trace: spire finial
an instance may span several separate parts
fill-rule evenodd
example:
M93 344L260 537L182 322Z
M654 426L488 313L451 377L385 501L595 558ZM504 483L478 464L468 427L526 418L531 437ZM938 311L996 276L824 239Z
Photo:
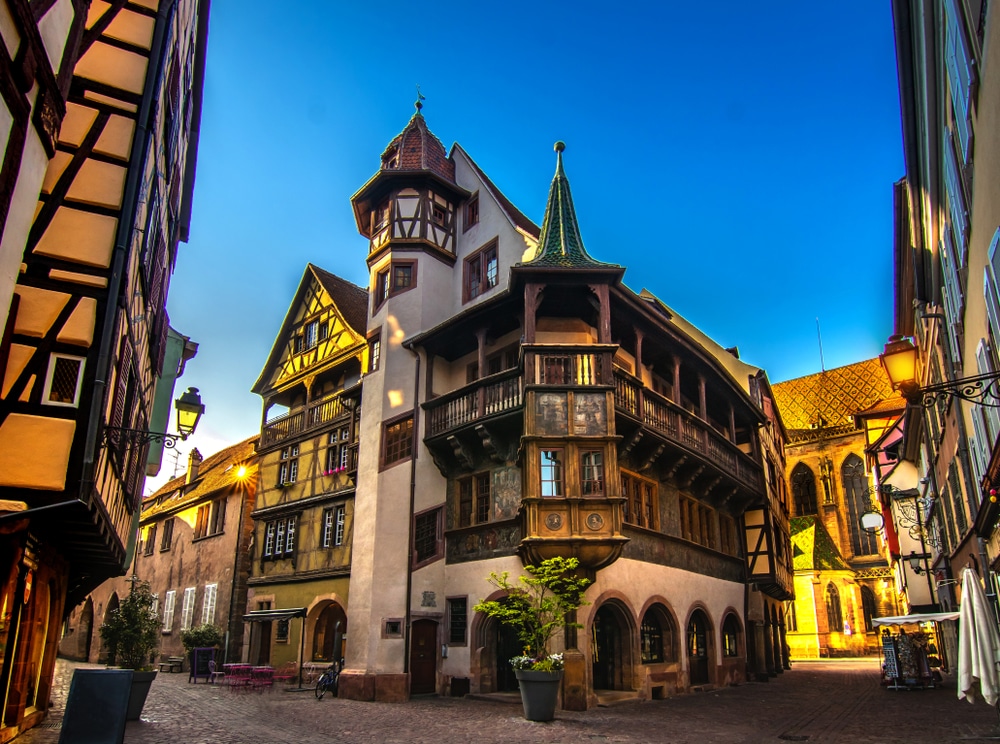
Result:
M426 98L421 93L419 84L416 85L417 95L417 99L414 104L416 109L419 114L423 106L422 102Z
M554 145L554 151L561 153L566 149L566 144L562 141L557 141Z

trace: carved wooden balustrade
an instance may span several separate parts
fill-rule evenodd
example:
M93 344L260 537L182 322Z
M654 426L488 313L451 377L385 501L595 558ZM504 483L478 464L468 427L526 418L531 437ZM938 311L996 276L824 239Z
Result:
M262 448L278 443L283 440L322 426L335 420L349 416L352 410L345 402L343 394L338 392L313 401L306 407L299 408L277 417L267 422L262 430L260 446Z

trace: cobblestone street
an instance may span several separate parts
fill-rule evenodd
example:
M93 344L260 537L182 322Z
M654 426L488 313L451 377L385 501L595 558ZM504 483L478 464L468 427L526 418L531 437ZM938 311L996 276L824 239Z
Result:
M311 692L230 693L225 687L188 684L186 674L158 674L140 721L127 724L126 744L209 744L341 742L602 742L859 742L908 744L981 741L1000 738L997 712L982 703L972 705L957 699L953 678L946 678L945 687L922 691L888 691L878 685L878 660L797 662L792 670L768 683L757 683L657 701L631 701L583 712L559 711L553 723L534 723L523 720L519 701L504 702L490 699L420 698L398 705L325 698L318 702ZM47 722L15 739L16 744L57 744L73 664L59 660L53 707Z

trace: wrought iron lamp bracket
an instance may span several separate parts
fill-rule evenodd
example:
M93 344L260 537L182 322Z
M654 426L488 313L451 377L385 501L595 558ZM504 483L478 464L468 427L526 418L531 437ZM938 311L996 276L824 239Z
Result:
M996 408L1000 408L1000 391L997 386L1000 381L1000 376L996 373L990 373L934 384L920 388L916 391L916 398L922 407L929 408L940 402L944 402L949 397L955 397L974 404Z
M136 447L152 443L162 443L165 448L172 449L176 447L178 440L183 439L178 435L120 427L104 426L102 430L101 439L101 446L105 448L116 446L123 440L128 447Z

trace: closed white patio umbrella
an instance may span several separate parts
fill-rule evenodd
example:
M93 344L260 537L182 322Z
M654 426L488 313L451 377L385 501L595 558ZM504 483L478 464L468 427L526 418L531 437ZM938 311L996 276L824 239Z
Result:
M967 567L962 572L962 601L960 609L958 663L958 698L974 702L977 694L990 705L996 706L1000 691L1000 676L997 665L1000 660L1000 635L995 618L987 601L978 577L972 569Z

